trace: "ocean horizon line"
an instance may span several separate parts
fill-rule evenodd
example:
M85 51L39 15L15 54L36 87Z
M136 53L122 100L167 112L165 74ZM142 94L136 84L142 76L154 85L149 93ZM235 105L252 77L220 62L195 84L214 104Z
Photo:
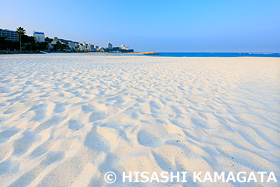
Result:
M280 53L276 53L258 52L155 52L159 54L156 56L174 57L280 57Z
M191 52L185 51L187 52L179 51L154 51L157 53L246 53L261 54L280 54L280 52L206 52L208 51L204 52L206 51L202 52Z

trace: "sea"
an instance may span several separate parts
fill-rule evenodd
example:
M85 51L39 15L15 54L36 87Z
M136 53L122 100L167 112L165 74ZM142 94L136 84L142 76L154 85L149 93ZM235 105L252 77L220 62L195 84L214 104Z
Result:
M160 54L154 56L171 57L280 57L280 53L221 53L213 52L215 53L203 52L194 52L196 53L190 52L156 52Z

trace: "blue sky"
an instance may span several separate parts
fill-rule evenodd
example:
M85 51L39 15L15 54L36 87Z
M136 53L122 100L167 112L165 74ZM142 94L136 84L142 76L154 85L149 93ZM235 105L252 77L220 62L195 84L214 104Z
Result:
M146 0L142 1L132 0L101 0L97 1L93 0L50 0L46 1L30 0L17 0L7 1L1 0L0 23L0 28L15 30L19 26L24 27L28 35L32 35L33 30L45 32L46 36L52 37L56 36L60 38L89 43L104 46L110 41L115 47L124 44L138 51L157 51L161 52L165 51L190 52L280 52L280 0L180 0L182 1L172 0L168 1L162 0Z

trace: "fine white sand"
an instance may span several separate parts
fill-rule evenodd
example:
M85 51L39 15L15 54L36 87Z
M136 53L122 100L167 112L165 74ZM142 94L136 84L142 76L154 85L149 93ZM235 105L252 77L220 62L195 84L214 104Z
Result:
M103 176L108 171L114 171L119 179L112 186L168 186L174 186L174 183L157 184L147 183L138 183L123 184L120 179L122 172L137 171L158 172L167 171L208 172L273 171L279 182L280 178L280 58L183 58L136 56L116 56L87 53L83 54L10 55L0 55L0 186L22 187L27 186L106 186ZM178 183L177 186L241 186L235 182L211 184L195 183L189 180L186 184ZM277 184L251 183L242 185L257 186L277 186Z

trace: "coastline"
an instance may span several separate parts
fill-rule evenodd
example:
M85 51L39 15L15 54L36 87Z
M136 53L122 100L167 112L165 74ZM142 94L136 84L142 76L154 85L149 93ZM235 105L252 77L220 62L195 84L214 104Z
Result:
M223 52L224 53L218 52L214 53L208 52L98 52L84 51L76 52L78 51L68 52L52 52L40 51L36 52L30 51L21 52L15 51L10 51L9 53L5 52L1 51L3 52L0 52L0 55L13 54L57 54L55 53L62 54L81 53L81 54L85 53L98 54L122 55L142 55L146 56L167 57L200 57L204 58L211 57L216 58L214 57L220 58L224 57L226 58L253 57L263 57L276 58L280 58L280 53L241 53L233 52L235 53Z

